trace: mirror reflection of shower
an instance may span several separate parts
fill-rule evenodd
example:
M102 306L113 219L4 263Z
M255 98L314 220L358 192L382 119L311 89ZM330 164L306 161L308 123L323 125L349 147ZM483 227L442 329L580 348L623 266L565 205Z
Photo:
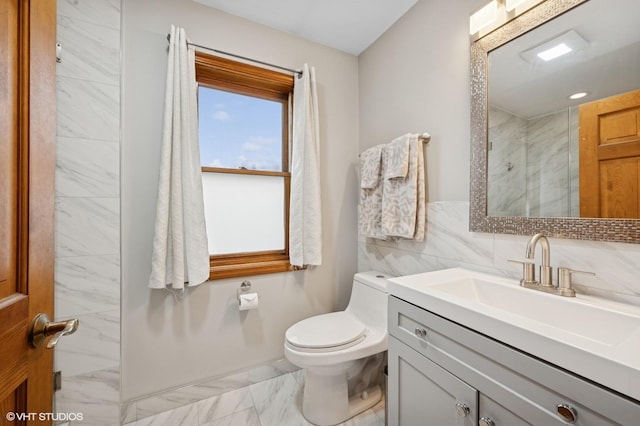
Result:
M574 106L542 116L525 119L493 106L489 106L489 115L491 119L489 123L488 182L488 216L564 217L579 217L578 158L578 107Z

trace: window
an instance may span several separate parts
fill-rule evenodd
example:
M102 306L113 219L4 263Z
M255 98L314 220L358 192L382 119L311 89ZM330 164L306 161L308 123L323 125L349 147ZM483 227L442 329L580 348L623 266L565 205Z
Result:
M294 269L289 263L288 232L288 216L290 179L288 150L290 101L293 90L293 76L218 57L196 52L196 78L198 82L199 134L206 218L211 268L211 279L216 279L285 271Z

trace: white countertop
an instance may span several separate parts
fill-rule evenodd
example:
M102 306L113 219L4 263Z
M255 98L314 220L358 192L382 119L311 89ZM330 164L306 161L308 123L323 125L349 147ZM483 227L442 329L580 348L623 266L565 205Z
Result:
M589 296L564 297L520 287L518 281L457 268L388 279L388 293L394 296L528 353L597 383L640 401L640 307Z

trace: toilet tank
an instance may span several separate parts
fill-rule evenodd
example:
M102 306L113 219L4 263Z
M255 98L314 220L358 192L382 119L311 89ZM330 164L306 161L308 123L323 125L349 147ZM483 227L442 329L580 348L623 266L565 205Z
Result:
M370 329L380 329L386 332L387 328L387 279L393 276L375 271L355 273L350 300L346 310L357 317Z

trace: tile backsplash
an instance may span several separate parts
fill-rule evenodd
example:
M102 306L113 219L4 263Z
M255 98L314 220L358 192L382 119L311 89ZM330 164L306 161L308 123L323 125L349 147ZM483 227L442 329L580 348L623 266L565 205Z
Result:
M359 237L358 269L362 271L372 269L398 276L456 267L460 267L520 279L521 275L521 265L509 263L508 259L523 260L525 253L525 248L530 236L522 236L476 233L469 232L468 216L469 202L444 201L427 203L427 234L424 242L415 242L407 240L385 241ZM640 245L632 244L560 239L554 238L550 240L551 252L551 262L553 267L563 266L578 270L594 272L596 276L578 275L574 276L574 285L579 292L592 294L623 302L640 305ZM538 249L536 262L540 263L540 250Z

